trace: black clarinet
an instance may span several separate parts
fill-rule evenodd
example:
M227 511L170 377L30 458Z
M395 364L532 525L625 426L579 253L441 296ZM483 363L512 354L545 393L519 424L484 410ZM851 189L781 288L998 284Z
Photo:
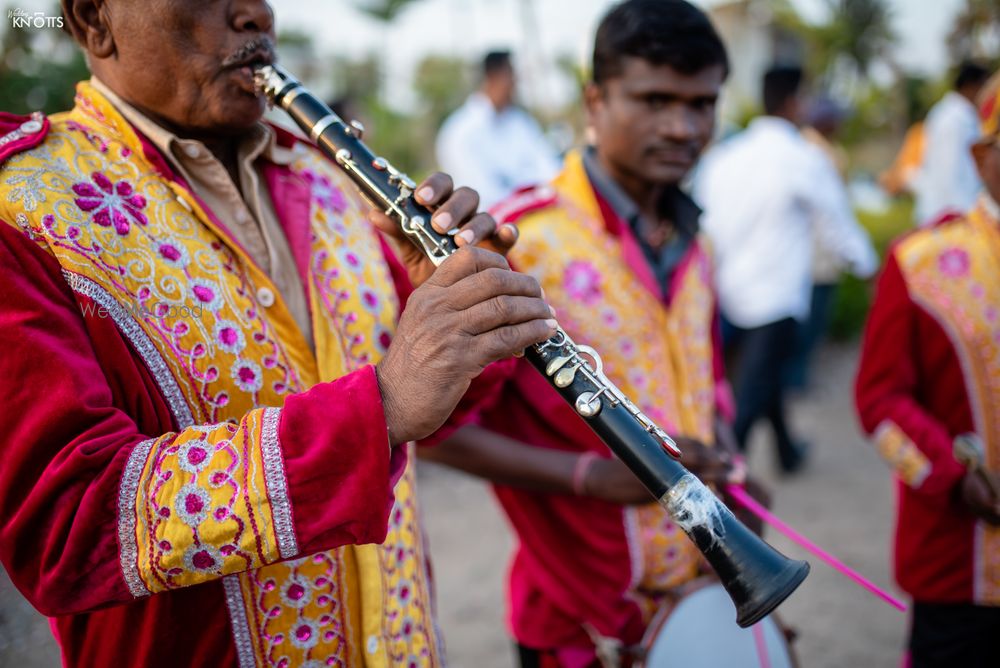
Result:
M748 627L766 616L797 588L810 571L807 562L788 559L744 526L706 486L677 460L681 454L672 438L638 409L604 374L602 359L592 347L576 344L560 327L553 337L526 350L525 356L605 443L625 463L702 552L729 593L737 609L737 624ZM282 108L321 150L347 173L368 200L398 222L405 235L437 266L459 249L451 235L437 233L430 224L431 212L413 199L415 183L384 159L373 154L362 141L363 128L356 122L346 123L281 67L271 64L255 69L255 85L271 104Z

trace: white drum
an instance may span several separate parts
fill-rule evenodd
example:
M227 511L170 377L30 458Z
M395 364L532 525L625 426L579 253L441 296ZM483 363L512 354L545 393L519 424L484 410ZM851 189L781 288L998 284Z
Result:
M677 602L662 608L653 619L642 642L642 656L635 665L641 668L796 668L796 663L784 631L772 614L749 629L740 628L736 623L735 607L722 585L712 578L691 583Z

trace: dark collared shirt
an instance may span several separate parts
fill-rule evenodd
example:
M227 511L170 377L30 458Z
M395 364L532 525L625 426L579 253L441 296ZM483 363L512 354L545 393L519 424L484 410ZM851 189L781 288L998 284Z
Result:
M700 208L677 185L666 188L661 196L658 208L661 221L670 221L676 233L660 248L654 248L642 232L644 222L642 214L637 204L614 180L600 164L594 148L589 146L583 153L583 163L588 179L600 197L604 199L620 219L628 224L665 295L669 293L670 282L674 272L687 252L699 231L698 219L701 213Z

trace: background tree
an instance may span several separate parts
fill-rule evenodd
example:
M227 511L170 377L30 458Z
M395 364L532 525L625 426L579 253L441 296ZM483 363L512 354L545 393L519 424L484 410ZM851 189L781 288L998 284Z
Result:
M896 38L891 26L892 15L886 0L825 0L827 19L819 23L808 22L796 11L789 0L775 0L775 23L779 28L792 32L802 40L807 69L827 87L835 83L838 77L849 76L856 82L869 82L874 64L878 62L886 63L895 70L891 50Z
M966 0L965 5L956 18L951 32L948 37L949 53L954 63L967 59L994 60L997 56L997 50L1000 45L1000 3L996 0Z
M419 62L414 74L413 88L421 105L421 110L426 118L426 124L434 133L448 115L462 104L473 86L470 63L458 57L436 55L428 55Z
M7 20L8 14L14 7L7 6L2 8L2 22L0 26L0 100L4 111L21 114L39 110L49 114L72 107L76 82L88 78L89 74L81 51L67 33L57 28L13 28L11 21ZM57 16L60 11L56 4L48 13Z

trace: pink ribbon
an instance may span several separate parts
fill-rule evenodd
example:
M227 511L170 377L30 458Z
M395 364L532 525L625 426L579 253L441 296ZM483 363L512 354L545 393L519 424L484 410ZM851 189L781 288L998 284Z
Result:
M760 668L771 668L765 635L764 634L764 628L762 624L755 624L751 627L760 665Z
M848 578L877 596L904 613L907 609L906 605L830 554L800 534L751 497L742 486L730 484L726 486L726 492L747 509L765 522Z

